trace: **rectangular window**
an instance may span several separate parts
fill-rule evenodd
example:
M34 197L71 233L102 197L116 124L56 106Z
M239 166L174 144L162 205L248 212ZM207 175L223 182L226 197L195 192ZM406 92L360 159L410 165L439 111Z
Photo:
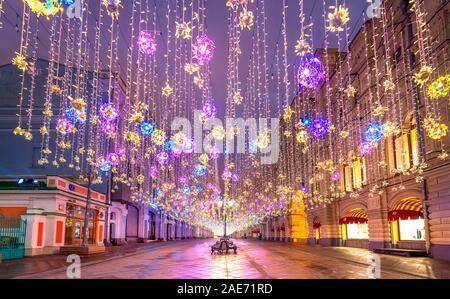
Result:
M359 158L354 162L354 164L352 169L353 175L353 187L356 189L358 189L362 187L361 168L361 162Z
M340 192L344 192L346 191L345 180L345 170L343 166L342 166L340 170L340 182L339 180L340 186Z
M368 224L366 223L360 223L362 224L354 223L350 223L352 224L347 224L347 235L348 239L367 239L369 238L368 233Z
M389 174L390 174L396 169L395 160L395 152L394 141L392 137L388 137L387 140L386 147L387 145L386 155L388 162L388 166Z
M401 170L406 170L402 167L404 166L403 159L403 140L402 136L399 136L395 138L395 163L396 169Z
M368 176L367 178L367 173L366 158L364 157L363 156L361 160L362 162L362 184L367 184Z
M400 219L399 221L400 235L400 240L415 241L425 240L425 228L424 219L417 219L413 220L407 219L409 220L404 220Z
M417 128L413 128L411 131L411 146L412 156L413 166L416 167L419 165L419 158L418 145L418 141Z
M352 184L352 171L350 166L345 166L345 185L346 191L350 192L353 189Z
M411 165L410 156L411 158L409 147L409 134L403 134L403 169L406 170L410 169Z

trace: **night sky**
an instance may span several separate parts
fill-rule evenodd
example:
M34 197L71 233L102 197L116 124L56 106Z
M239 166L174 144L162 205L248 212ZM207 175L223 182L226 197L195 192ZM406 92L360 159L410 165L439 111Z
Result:
M226 95L227 32L227 9L225 0L207 0L206 5L206 19L207 33L214 41L216 45L215 55L211 63L212 77L212 92L213 96L219 104L219 109L224 106ZM4 26L0 31L0 65L10 63L15 51L19 48L20 38L20 28L23 3L22 0L6 0L3 6L4 13L0 16ZM267 62L270 74L270 67L274 60L275 45L279 38L282 44L280 33L282 15L281 11L282 5L282 0L264 0L267 18L266 28L267 32ZM305 0L305 13L307 20L314 21L313 38L313 48L319 48L324 46L324 37L325 33L323 16L324 8L323 1ZM289 63L291 67L297 63L298 59L294 53L294 45L299 36L299 0L287 0L287 24ZM349 8L351 19L349 23L351 38L357 33L363 21L363 16L369 3L362 0L325 0L325 6L327 14L331 5L338 4L344 5ZM125 74L126 62L126 53L129 42L130 29L129 24L132 1L124 0L119 19L120 24L119 47L119 53L121 73ZM241 57L240 76L244 82L247 75L252 41L252 31L245 30L242 35L241 42L242 53ZM39 40L40 38L38 57L47 58L49 49L47 43L49 35L50 21L41 16ZM165 12L168 2L161 0L149 0L157 7L158 15L158 28L165 28ZM88 0L91 8L89 21L91 26L95 26L95 19L98 12L98 0ZM108 18L104 18L105 22L104 31L101 36L103 44L108 44ZM157 40L159 47L159 55L163 54L165 36L158 36ZM337 41L335 37L329 39L330 47L337 47ZM261 5L261 0L256 0L248 7L254 11L255 5ZM158 64L161 71L164 64L161 60ZM105 62L106 60L106 51L103 51Z

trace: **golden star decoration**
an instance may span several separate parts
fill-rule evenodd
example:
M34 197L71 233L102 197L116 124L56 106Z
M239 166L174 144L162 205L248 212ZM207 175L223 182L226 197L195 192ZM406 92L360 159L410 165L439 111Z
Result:
M295 112L292 110L290 106L286 108L285 109L283 116L283 120L287 122L288 121L289 121Z
M28 63L23 55L16 52L16 56L12 59L12 64L16 66L17 66L17 68L23 71L26 71L28 67Z
M165 85L162 89L162 95L167 97L171 95L173 91L172 87L170 86L168 82L167 81Z
M191 75L199 71L199 65L195 63L186 63L184 66L184 70Z
M429 80L431 75L434 70L434 68L425 65L423 66L422 66L418 73L414 75L414 78L416 82L419 86L423 86Z
M190 39L191 37L191 32L192 28L190 26L190 22L184 22L180 23L176 22L176 32L175 34L176 38Z
M329 13L328 16L328 20L329 26L326 28L328 29L332 32L341 32L344 30L343 26L350 20L349 18L349 14L348 9L340 5L338 7L334 7L334 11Z
M241 29L246 29L250 30L253 25L253 17L254 19L253 12L251 11L249 11L245 8L241 11L239 19L239 22Z
M301 57L311 52L312 50L311 46L309 44L305 39L301 38L297 41L297 42L295 46L295 51L296 55Z

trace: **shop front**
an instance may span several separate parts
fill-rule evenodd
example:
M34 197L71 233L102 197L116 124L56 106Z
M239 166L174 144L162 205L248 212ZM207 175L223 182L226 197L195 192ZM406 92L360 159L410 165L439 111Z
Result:
M406 198L399 201L388 213L388 219L390 224L391 234L391 240L393 247L403 249L425 250L425 222L424 218L422 205L419 198Z
M358 208L357 209L353 209L347 212L344 217L340 219L341 233L344 246L362 248L368 248L369 233L368 232L368 219L366 211L362 209Z
M85 208L78 205L71 204L67 204L66 210L66 214L65 237L65 245L80 245L83 238L83 232L85 220ZM99 211L93 209L89 209L88 215L89 219L88 224L88 243L92 244L96 243L96 234L99 223L98 219Z

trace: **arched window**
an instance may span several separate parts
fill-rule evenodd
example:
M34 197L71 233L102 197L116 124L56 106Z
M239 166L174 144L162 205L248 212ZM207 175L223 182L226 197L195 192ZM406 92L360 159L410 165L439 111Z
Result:
M359 157L355 155L353 151L348 154L348 158L349 162L343 165L341 169L341 174L343 174L341 177L341 190L345 191L350 192L355 189L360 189L366 184L367 180L367 172L366 161L365 157Z

